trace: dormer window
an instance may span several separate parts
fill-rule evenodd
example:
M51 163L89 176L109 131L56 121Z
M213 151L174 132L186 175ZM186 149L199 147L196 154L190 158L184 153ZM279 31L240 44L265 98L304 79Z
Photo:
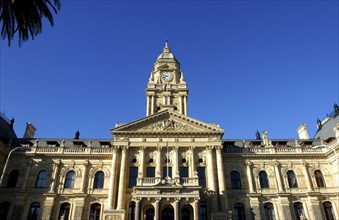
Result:
M87 145L82 141L73 141L74 148L75 147L87 147Z
M111 147L111 143L108 141L99 141L101 147Z
M46 141L48 147L58 147L61 145L56 141Z

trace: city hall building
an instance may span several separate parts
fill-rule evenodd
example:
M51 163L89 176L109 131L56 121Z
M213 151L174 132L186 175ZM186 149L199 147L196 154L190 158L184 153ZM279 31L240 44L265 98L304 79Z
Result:
M162 53L158 56L146 88L146 117L124 124L119 124L110 131L113 138L99 140L81 139L78 134L72 139L34 138L35 127L28 122L24 138L17 138L13 128L14 121L2 116L0 120L0 174L0 220L27 220L39 219L50 220L100 220L220 220L228 219L239 220L286 220L299 219L318 220L323 219L330 220L339 219L339 169L338 165L339 133L339 109L337 105L322 121L318 120L318 130L313 139L309 137L305 124L298 127L299 139L270 139L267 132L259 133L252 139L223 139L224 130L217 125L203 122L188 115L188 88L178 61L166 43Z

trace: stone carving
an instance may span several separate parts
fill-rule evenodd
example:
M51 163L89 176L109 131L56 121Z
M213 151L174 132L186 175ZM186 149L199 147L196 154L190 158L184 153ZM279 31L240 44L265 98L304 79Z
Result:
M172 119L167 119L163 120L139 129L139 131L192 131L197 129L187 125L180 122L178 122Z

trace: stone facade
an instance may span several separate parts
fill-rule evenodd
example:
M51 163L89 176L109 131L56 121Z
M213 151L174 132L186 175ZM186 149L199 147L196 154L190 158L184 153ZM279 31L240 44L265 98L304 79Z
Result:
M38 139L31 137L0 142L0 167L3 174L0 185L0 219L93 219L116 220L134 219L138 220L159 219L189 220L224 219L279 219L283 220L298 219L339 219L339 173L338 160L339 134L338 123L332 128L333 134L326 138L289 140L270 140L265 131L254 140L239 140L223 139L224 131L218 125L208 124L188 116L187 111L187 103L188 89L178 62L166 44L163 52L157 59L146 89L147 104L146 117L111 129L112 139L104 140L76 139ZM327 121L338 119L339 112L334 111L328 120L321 122L324 128ZM302 137L306 137L304 127Z

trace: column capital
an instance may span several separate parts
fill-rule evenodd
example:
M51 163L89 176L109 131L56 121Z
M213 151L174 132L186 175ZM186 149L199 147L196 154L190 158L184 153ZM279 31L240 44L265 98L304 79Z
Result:
M191 151L193 151L195 148L195 146L190 146L189 149Z
M308 163L304 160L302 160L302 165L306 167L307 165L308 167Z
M223 146L215 146L215 148L217 152L217 153L221 153L222 147Z
M140 151L143 151L147 148L145 146L140 146Z
M247 167L248 165L248 167L252 165L252 162L250 160L246 160L245 163Z
M271 165L276 167L279 166L280 163L279 162L275 160L276 161L272 161Z
M214 149L214 146L206 146L206 150L210 152Z

